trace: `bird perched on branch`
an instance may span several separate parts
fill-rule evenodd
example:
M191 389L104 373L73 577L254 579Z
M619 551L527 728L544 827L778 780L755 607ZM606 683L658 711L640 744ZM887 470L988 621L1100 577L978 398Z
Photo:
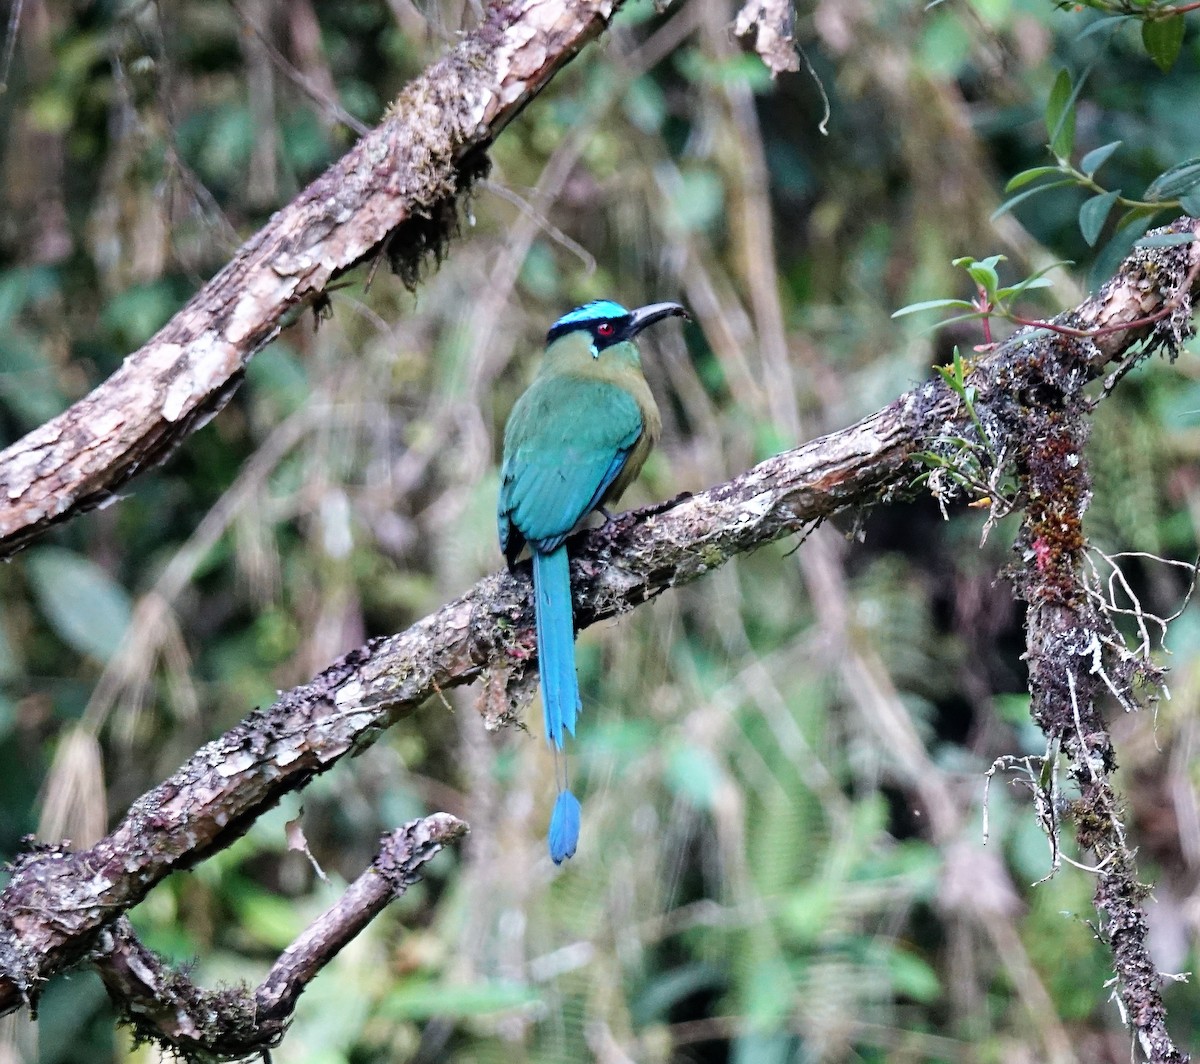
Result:
M565 537L588 514L620 496L640 470L662 427L659 412L643 374L636 336L648 326L670 316L688 317L683 307L673 302L656 303L630 311L613 301L601 300L578 307L557 320L548 332L546 350L535 380L517 402L506 426L498 510L499 539L510 568L527 543L532 556L540 682L547 741L554 751L558 794L551 819L548 842L551 857L557 865L575 853L580 827L580 805L570 788L561 755L565 733L573 734L581 705L575 664L573 611Z

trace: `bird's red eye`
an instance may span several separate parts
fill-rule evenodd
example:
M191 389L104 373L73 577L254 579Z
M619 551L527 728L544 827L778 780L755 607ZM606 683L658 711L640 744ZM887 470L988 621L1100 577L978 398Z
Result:
M613 335L615 328L613 324L608 322L606 322L597 326L597 334L603 337L608 337Z

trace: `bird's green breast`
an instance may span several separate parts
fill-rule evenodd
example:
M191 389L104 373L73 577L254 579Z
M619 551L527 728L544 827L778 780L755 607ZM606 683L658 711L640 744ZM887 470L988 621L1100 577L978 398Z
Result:
M605 498L615 500L637 475L649 452L661 435L661 418L656 402L643 374L640 352L635 341L625 341L600 350L598 355L588 333L577 332L561 337L547 348L537 378L558 376L607 383L623 391L635 401L642 419L643 432L626 466Z

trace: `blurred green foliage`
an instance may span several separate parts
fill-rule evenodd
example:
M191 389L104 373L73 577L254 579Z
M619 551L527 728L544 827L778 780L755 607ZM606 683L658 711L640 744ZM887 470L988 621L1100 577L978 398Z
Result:
M400 630L501 564L494 529L497 444L507 412L531 374L547 323L586 298L684 299L698 323L648 340L645 360L667 427L630 503L707 487L780 449L864 415L983 339L972 321L932 334L924 318L890 318L906 302L976 296L954 259L1009 258L1000 285L1071 258L1052 288L1011 293L1023 316L1057 311L1109 272L1132 241L1095 196L1145 188L1200 148L1200 46L1190 20L1129 20L1034 0L802 5L796 30L833 107L826 137L819 94L805 74L776 80L729 38L730 5L695 1L666 12L638 0L500 136L448 261L411 297L381 269L369 289L357 270L318 330L307 315L255 359L231 405L114 505L64 525L0 571L0 852L12 856L28 831L85 842L201 744L370 635ZM132 915L144 939L206 984L255 979L369 861L382 831L436 808L467 818L473 834L365 931L309 989L276 1060L309 1064L381 1061L995 1061L1128 1059L1127 1039L1106 987L1108 956L1089 927L1091 875L1068 865L1047 882L1051 855L1022 786L992 783L988 848L981 847L982 774L998 755L1041 750L1027 715L1019 612L996 576L1008 559L1011 521L978 546L984 516L921 500L880 508L806 543L766 548L579 640L585 707L575 762L587 809L580 855L555 874L542 850L552 771L537 730L485 733L472 691L447 694L258 822L237 845L157 888ZM0 110L5 168L0 216L0 444L35 427L117 369L264 220L353 141L339 114L368 122L476 16L472 4L255 0L27 6ZM1200 375L1187 357L1138 369L1098 411L1089 456L1096 489L1088 529L1102 550L1197 556ZM1166 970L1195 966L1197 612L1190 606L1171 631L1173 696L1156 714L1114 720L1143 875L1155 881L1154 942ZM7 1033L20 1059L61 1062L153 1059L119 1033L95 976L81 973L47 988L38 1025ZM1167 616L1184 600L1187 574L1142 557L1125 566L1146 607ZM993 216L1012 177L1046 165L1104 176L1103 193L1070 182ZM1176 1039L1196 1040L1200 996L1186 983L1167 988ZM302 807L304 832L329 886L285 840ZM99 737L102 764L90 762L74 734Z

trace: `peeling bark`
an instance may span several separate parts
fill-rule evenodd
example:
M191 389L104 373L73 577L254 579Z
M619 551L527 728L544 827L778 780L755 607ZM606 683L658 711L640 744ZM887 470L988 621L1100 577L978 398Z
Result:
M735 19L734 32L740 37L754 31L754 48L774 76L787 72L795 72L801 68L794 35L794 13L791 0L747 0Z
M240 384L246 362L277 335L288 311L319 299L330 280L384 247L404 280L414 282L423 256L442 252L456 201L482 169L484 148L557 71L604 28L621 0L513 0L489 6L482 25L402 91L383 122L278 213L144 347L127 357L119 370L75 405L0 453L0 558L9 556L57 522L104 504L132 476L165 460L179 443L218 412Z

